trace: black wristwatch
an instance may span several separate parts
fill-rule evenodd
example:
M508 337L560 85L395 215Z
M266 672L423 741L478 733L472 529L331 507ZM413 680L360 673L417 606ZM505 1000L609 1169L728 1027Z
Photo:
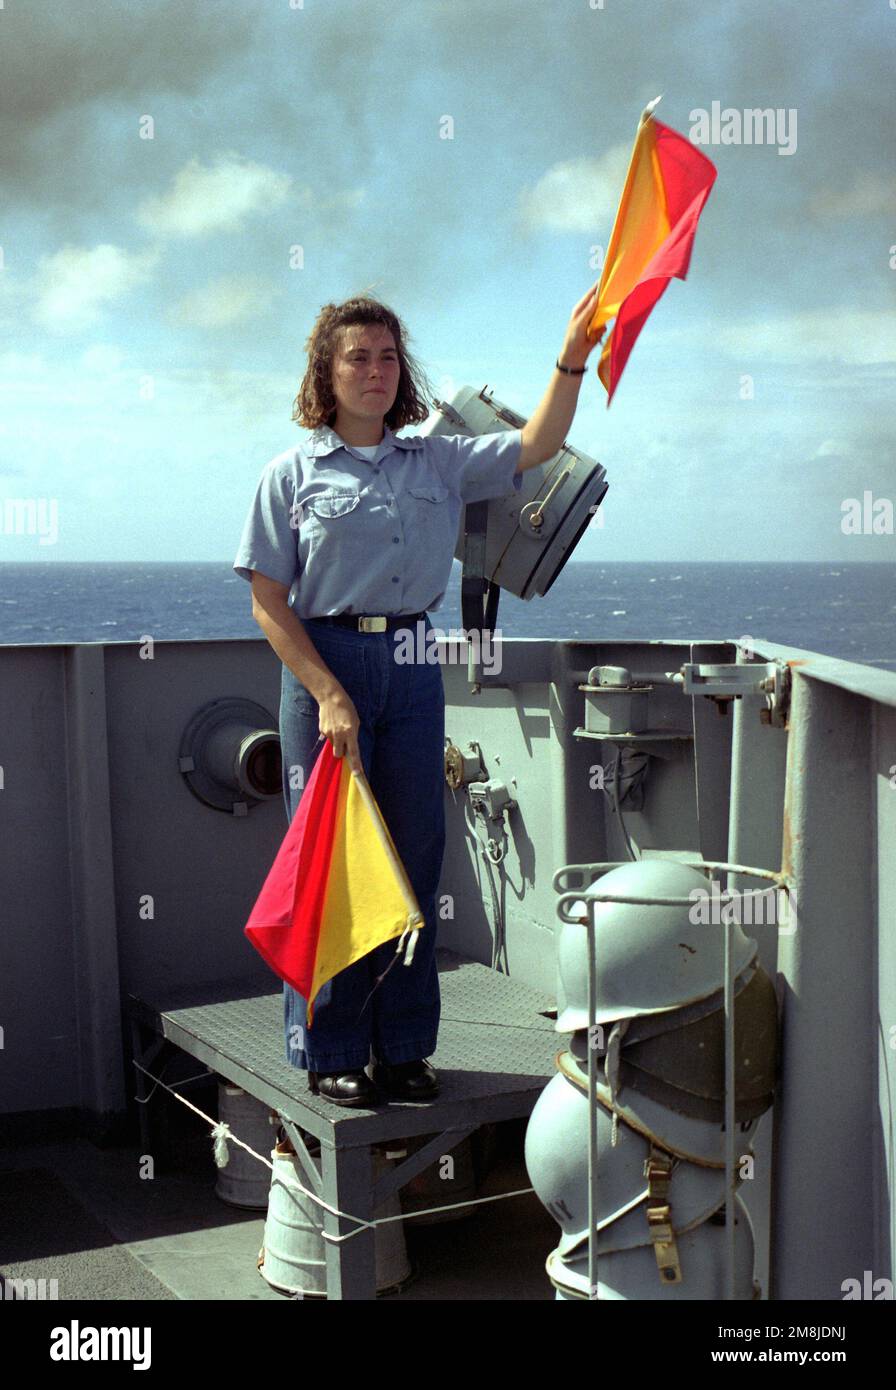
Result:
M557 369L566 374L573 375L583 375L587 370L587 366L577 369L567 367L560 364L558 359L556 363Z

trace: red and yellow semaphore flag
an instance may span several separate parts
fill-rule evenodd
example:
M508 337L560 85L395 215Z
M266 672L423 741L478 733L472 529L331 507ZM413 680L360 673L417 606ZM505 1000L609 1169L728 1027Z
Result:
M311 1027L314 997L328 980L387 940L399 937L397 952L405 945L405 964L410 965L423 916L388 829L365 776L352 773L347 757L337 758L328 738L318 757L286 835L243 931L278 976L297 989L307 1002L307 1025Z
M643 111L599 286L597 307L587 329L592 338L615 316L615 324L604 342L597 371L608 393L608 406L642 327L673 277L686 277L698 221L718 172L713 164L688 138L655 120L652 113L660 98L656 98Z

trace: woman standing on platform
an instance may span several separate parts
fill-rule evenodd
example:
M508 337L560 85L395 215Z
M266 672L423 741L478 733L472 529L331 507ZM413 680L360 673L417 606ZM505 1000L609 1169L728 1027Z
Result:
M384 973L394 958L394 942L386 942L327 982L315 999L313 1027L307 1028L305 999L284 982L286 1053L289 1063L308 1072L311 1090L341 1105L368 1106L383 1098L426 1099L438 1093L438 1077L425 1058L435 1052L440 1014L435 901L444 852L444 692L440 662L426 662L425 647L412 662L392 658L397 642L406 651L407 630L431 632L428 611L445 597L462 506L519 491L523 472L557 454L573 419L585 362L596 341L586 339L585 327L594 310L596 286L575 306L547 393L526 427L479 436L406 436L392 433L429 416L420 371L407 351L404 327L391 309L366 296L322 308L307 343L308 363L292 417L311 434L265 466L244 529L233 569L252 584L252 613L282 663L280 718L284 798L290 822L326 737L356 771L362 766L425 916L412 963Z

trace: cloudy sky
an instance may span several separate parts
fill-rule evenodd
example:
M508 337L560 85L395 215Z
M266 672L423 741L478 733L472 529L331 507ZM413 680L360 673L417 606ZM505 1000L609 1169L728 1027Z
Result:
M607 246L641 108L662 92L657 119L693 137L696 111L774 108L782 122L779 142L702 145L719 174L702 217L687 281L673 280L641 335L609 410L593 353L569 440L608 469L604 524L580 544L577 559L896 559L893 535L843 535L843 500L896 498L896 156L893 103L896 10L875 0L489 0L8 0L0 13L0 247L0 498L57 498L58 544L0 532L0 557L10 560L231 560L264 463L299 438L290 409L304 366L304 343L320 305L368 288L397 311L437 393L488 384L498 398L529 416L545 391L573 304L595 280L594 248Z

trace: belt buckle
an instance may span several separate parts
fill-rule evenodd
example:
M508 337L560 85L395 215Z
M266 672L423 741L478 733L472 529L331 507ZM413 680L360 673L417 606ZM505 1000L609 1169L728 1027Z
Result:
M366 632L385 632L387 629L387 618L384 616L373 616L371 617L360 617L358 625L359 631Z

